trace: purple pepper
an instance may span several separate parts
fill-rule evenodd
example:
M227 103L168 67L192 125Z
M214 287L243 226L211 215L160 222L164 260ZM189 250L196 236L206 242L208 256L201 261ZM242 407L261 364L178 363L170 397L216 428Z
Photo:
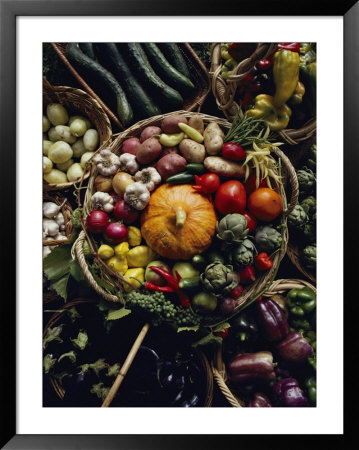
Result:
M245 353L235 356L229 364L228 369L230 379L234 382L242 382L260 380L270 381L275 379L275 375L273 363L273 356L271 352L265 351L254 353Z
M302 336L300 332L292 332L285 337L276 347L280 355L283 359L287 361L296 363L305 361L313 352L313 349L306 339Z
M300 388L297 380L293 378L286 378L279 381L273 386L273 390L278 404L278 406L293 407L303 407L308 406L308 400L301 388Z
M262 393L255 392L253 399L248 403L248 407L272 407L272 406L267 396Z
M282 340L288 335L289 331L289 325L286 316L281 308L273 299L269 298L262 298L257 304L259 315L259 321L262 326L263 332L265 336L268 340L273 342Z

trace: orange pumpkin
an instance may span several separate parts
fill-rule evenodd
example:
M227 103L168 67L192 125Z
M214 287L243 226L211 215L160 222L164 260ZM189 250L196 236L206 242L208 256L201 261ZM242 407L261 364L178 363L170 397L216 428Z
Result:
M163 257L171 259L182 260L190 259L193 255L202 253L209 246L214 235L217 217L214 208L208 198L196 191L189 184L177 185L163 184L152 193L149 203L141 218L141 233L148 246Z

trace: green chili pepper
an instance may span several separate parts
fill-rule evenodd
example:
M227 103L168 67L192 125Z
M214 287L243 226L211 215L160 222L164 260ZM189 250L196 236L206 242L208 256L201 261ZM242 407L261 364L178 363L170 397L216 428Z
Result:
M183 139L184 138L184 134L185 133L182 132L178 133L168 134L164 133L160 134L159 141L163 146L168 147L174 147L178 145Z
M186 124L179 122L178 125L179 128L191 139L198 143L202 143L204 140L204 138L202 134L192 127Z
M293 289L288 292L287 297L287 306L291 314L298 316L303 317L307 315L313 311L316 307L316 294L309 287L305 287L301 289Z

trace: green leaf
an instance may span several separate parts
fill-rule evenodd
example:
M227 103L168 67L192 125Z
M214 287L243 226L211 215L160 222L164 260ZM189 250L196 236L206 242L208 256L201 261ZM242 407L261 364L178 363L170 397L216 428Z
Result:
M74 351L72 351L74 350L70 351L61 355L58 359L58 362L65 358L69 358L73 364L74 363L76 362L76 355Z
M55 358L51 358L53 357L49 354L48 354L44 356L43 363L44 369L46 374L49 373L49 372L56 362L58 360Z
M112 377L117 377L118 373L119 375L120 367L121 367L120 364L116 363L113 365L108 367L107 376Z
M93 363L88 366L95 372L97 376L99 376L99 372L107 367L107 365L104 358L100 358L102 359L99 359Z
M70 274L77 282L85 281L85 278L83 273L77 261L76 260L72 260L70 264Z
M69 309L66 310L66 311L70 317L70 318L73 324L77 318L81 318L81 316L77 311L75 306L74 306Z
M110 389L109 387L104 386L103 382L101 382L97 384L92 386L92 390L91 388L90 392L97 395L97 397L103 401L107 396Z
M89 266L89 269L95 280L97 284L109 293L111 294L115 294L117 289L117 288L110 283L100 278L95 270L95 268Z
M223 322L219 324L213 329L213 332L222 332L224 331L231 326L230 323L227 322Z
M50 281L59 279L66 275L69 275L70 269L70 264L72 260L71 251L72 245L62 244L53 249L53 250L43 261L43 270L47 276Z
M179 327L177 328L177 332L179 333L183 331L198 331L200 327L199 325L195 325L193 326L189 326Z
M61 343L64 341L60 338L60 335L63 328L63 324L53 328L49 327L47 331L45 336L43 340L43 348L45 349L48 343L53 341L57 341Z
M76 339L71 339L75 347L79 348L80 350L84 350L87 345L88 341L88 336L85 330L80 330Z
M112 305L113 304L107 301L102 298L101 298L97 304L98 309L102 312L111 310Z
M121 309L111 310L110 309L107 315L106 320L115 320L120 319L126 316L131 313L131 311L130 309L122 308Z
M222 338L215 336L211 333L208 334L198 341L193 343L192 346L192 347L196 347L200 346L217 344L221 345L222 343Z
M67 286L70 274L68 272L68 274L51 283L53 288L55 289L59 296L61 296L66 302L67 298Z

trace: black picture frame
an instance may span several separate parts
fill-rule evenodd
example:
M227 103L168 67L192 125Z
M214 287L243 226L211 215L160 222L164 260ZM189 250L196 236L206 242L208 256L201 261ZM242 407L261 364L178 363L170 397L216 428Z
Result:
M23 16L166 16L172 15L189 16L297 16L344 16L344 181L344 206L346 213L344 224L344 235L352 237L344 242L344 256L352 254L357 242L357 225L356 193L350 180L355 179L359 157L356 145L359 141L359 93L358 32L359 6L356 1L327 2L319 1L286 2L282 1L226 1L225 8L217 2L190 1L183 0L176 15L172 2L160 0L80 0L76 2L65 0L0 0L0 140L2 147L0 154L0 168L5 168L0 176L1 192L5 193L3 206L7 219L0 220L2 243L3 255L2 277L1 338L1 386L0 393L2 412L0 443L4 449L124 449L128 450L153 449L212 449L264 445L268 440L272 441L272 448L280 446L279 439L289 441L292 448L301 448L311 442L310 449L317 445L318 439L327 438L337 447L347 448L354 427L356 415L347 415L343 435L317 436L299 435L275 435L197 435L64 435L16 435L16 282L16 211L16 17ZM344 283L347 300L345 305L346 345L344 350L345 364L345 405L349 410L351 403L351 385L358 368L352 353L355 349L350 342L350 328L354 325L356 296L349 298L349 287L355 276L356 264L345 267ZM335 96L335 87L329 95Z

